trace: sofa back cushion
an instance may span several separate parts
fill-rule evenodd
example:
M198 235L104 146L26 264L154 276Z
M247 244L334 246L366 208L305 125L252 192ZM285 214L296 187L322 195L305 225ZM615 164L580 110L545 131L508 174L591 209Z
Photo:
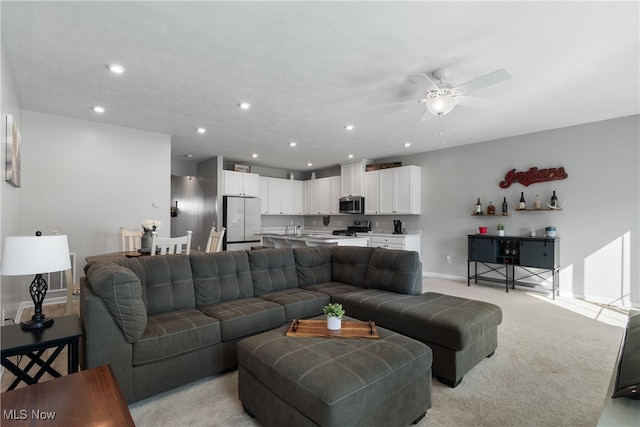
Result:
M297 272L299 285L304 286L320 284L326 283L331 281L331 247L325 246L319 246L315 247L306 247L294 248L293 251Z
M142 297L142 288L139 278L128 268L112 263L94 263L86 271L86 278L94 292L102 299L105 306L129 343L134 343L142 336L147 324L147 312Z
M394 292L403 294L418 295L422 294L422 265L419 258L419 254L415 251L393 250L379 248L375 248L371 257L366 276L365 288L370 288Z
M178 310L195 308L195 293L191 266L188 255L165 255L161 256L147 256L135 258L129 258L111 261L129 269L139 278L142 288L142 297L146 307L148 316Z
M253 287L247 251L234 251L211 253L194 253L190 254L195 290L196 306L199 308L206 305L254 296Z
M292 249L288 248L280 248L276 249L268 249L248 251L251 272L255 296L259 296L266 293L298 287L298 280L295 262Z
M331 273L332 281L340 282L361 287L365 287L367 271L371 256L373 252L373 248L365 247L341 246L333 246L331 260Z

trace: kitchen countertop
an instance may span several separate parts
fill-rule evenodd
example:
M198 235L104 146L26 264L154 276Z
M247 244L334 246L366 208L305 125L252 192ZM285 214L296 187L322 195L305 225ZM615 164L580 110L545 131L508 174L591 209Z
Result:
M297 241L302 241L332 243L348 240L355 240L368 238L366 235L354 236L335 235L323 233L304 233L296 235L292 234L264 233L258 234L264 238Z

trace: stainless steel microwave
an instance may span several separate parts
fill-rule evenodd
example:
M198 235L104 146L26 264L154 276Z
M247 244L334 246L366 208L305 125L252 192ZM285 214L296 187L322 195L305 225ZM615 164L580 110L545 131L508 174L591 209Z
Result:
M339 200L339 212L347 214L364 214L364 197L360 196L350 196L348 197L341 197Z

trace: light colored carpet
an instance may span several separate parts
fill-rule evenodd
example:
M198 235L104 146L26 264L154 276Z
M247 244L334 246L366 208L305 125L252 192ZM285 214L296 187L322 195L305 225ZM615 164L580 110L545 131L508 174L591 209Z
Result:
M467 374L455 390L432 380L432 406L418 426L595 426L604 401L627 315L626 311L559 297L554 303L549 295L518 290L506 293L502 287L486 285L467 285L462 282L431 278L423 280L423 290L443 293L485 301L499 305L503 311L503 321L498 330L498 349L493 357L485 359ZM231 371L131 404L130 409L137 426L256 426L260 424L244 413L237 396L237 371Z

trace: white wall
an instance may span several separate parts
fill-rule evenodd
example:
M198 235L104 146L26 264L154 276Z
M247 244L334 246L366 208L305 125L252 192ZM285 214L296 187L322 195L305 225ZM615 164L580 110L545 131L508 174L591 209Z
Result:
M124 226L130 229L141 229L141 223L146 219L158 219L164 224L159 230L161 236L170 236L170 185L171 179L170 136L82 120L23 110L22 203L22 234L30 234L38 230L50 235L55 228L68 235L70 250L77 253L78 269L83 268L85 256L120 251L119 227ZM29 300L28 294L23 293L23 300Z
M0 134L0 163L2 170L2 178L0 184L0 248L0 259L3 251L5 237L20 234L21 226L20 209L22 197L22 189L11 186L4 178L6 155L5 144L6 127L5 114L12 115L20 130L22 127L22 112L19 98L10 65L6 57L4 48L2 45L0 49L1 57L1 114L0 122L2 122ZM6 317L15 318L20 304L22 300L20 287L21 281L19 277L8 276L4 277L0 276L0 290L2 309L6 311ZM1 324L4 319L0 319Z
M467 278L467 234L477 233L477 225L486 224L493 233L498 222L505 222L507 235L525 235L533 225L540 234L547 225L555 225L560 236L561 292L605 303L640 305L640 276L639 271L640 249L640 155L639 116L628 117L429 152L412 156L391 158L406 165L415 164L422 167L422 215L418 217L404 216L408 228L422 228L422 258L425 271L438 275ZM564 210L557 212L513 213L505 220L498 218L479 219L469 215L479 196L484 208L491 199L498 210L504 196L512 204L516 203L522 190L529 205L539 193L542 203L548 202L553 190L557 191L560 203L566 202ZM534 184L527 187L517 183L505 190L498 185L508 170L525 171L534 166L539 168L564 167L569 177L565 180ZM454 260L450 265L446 261L447 254Z

